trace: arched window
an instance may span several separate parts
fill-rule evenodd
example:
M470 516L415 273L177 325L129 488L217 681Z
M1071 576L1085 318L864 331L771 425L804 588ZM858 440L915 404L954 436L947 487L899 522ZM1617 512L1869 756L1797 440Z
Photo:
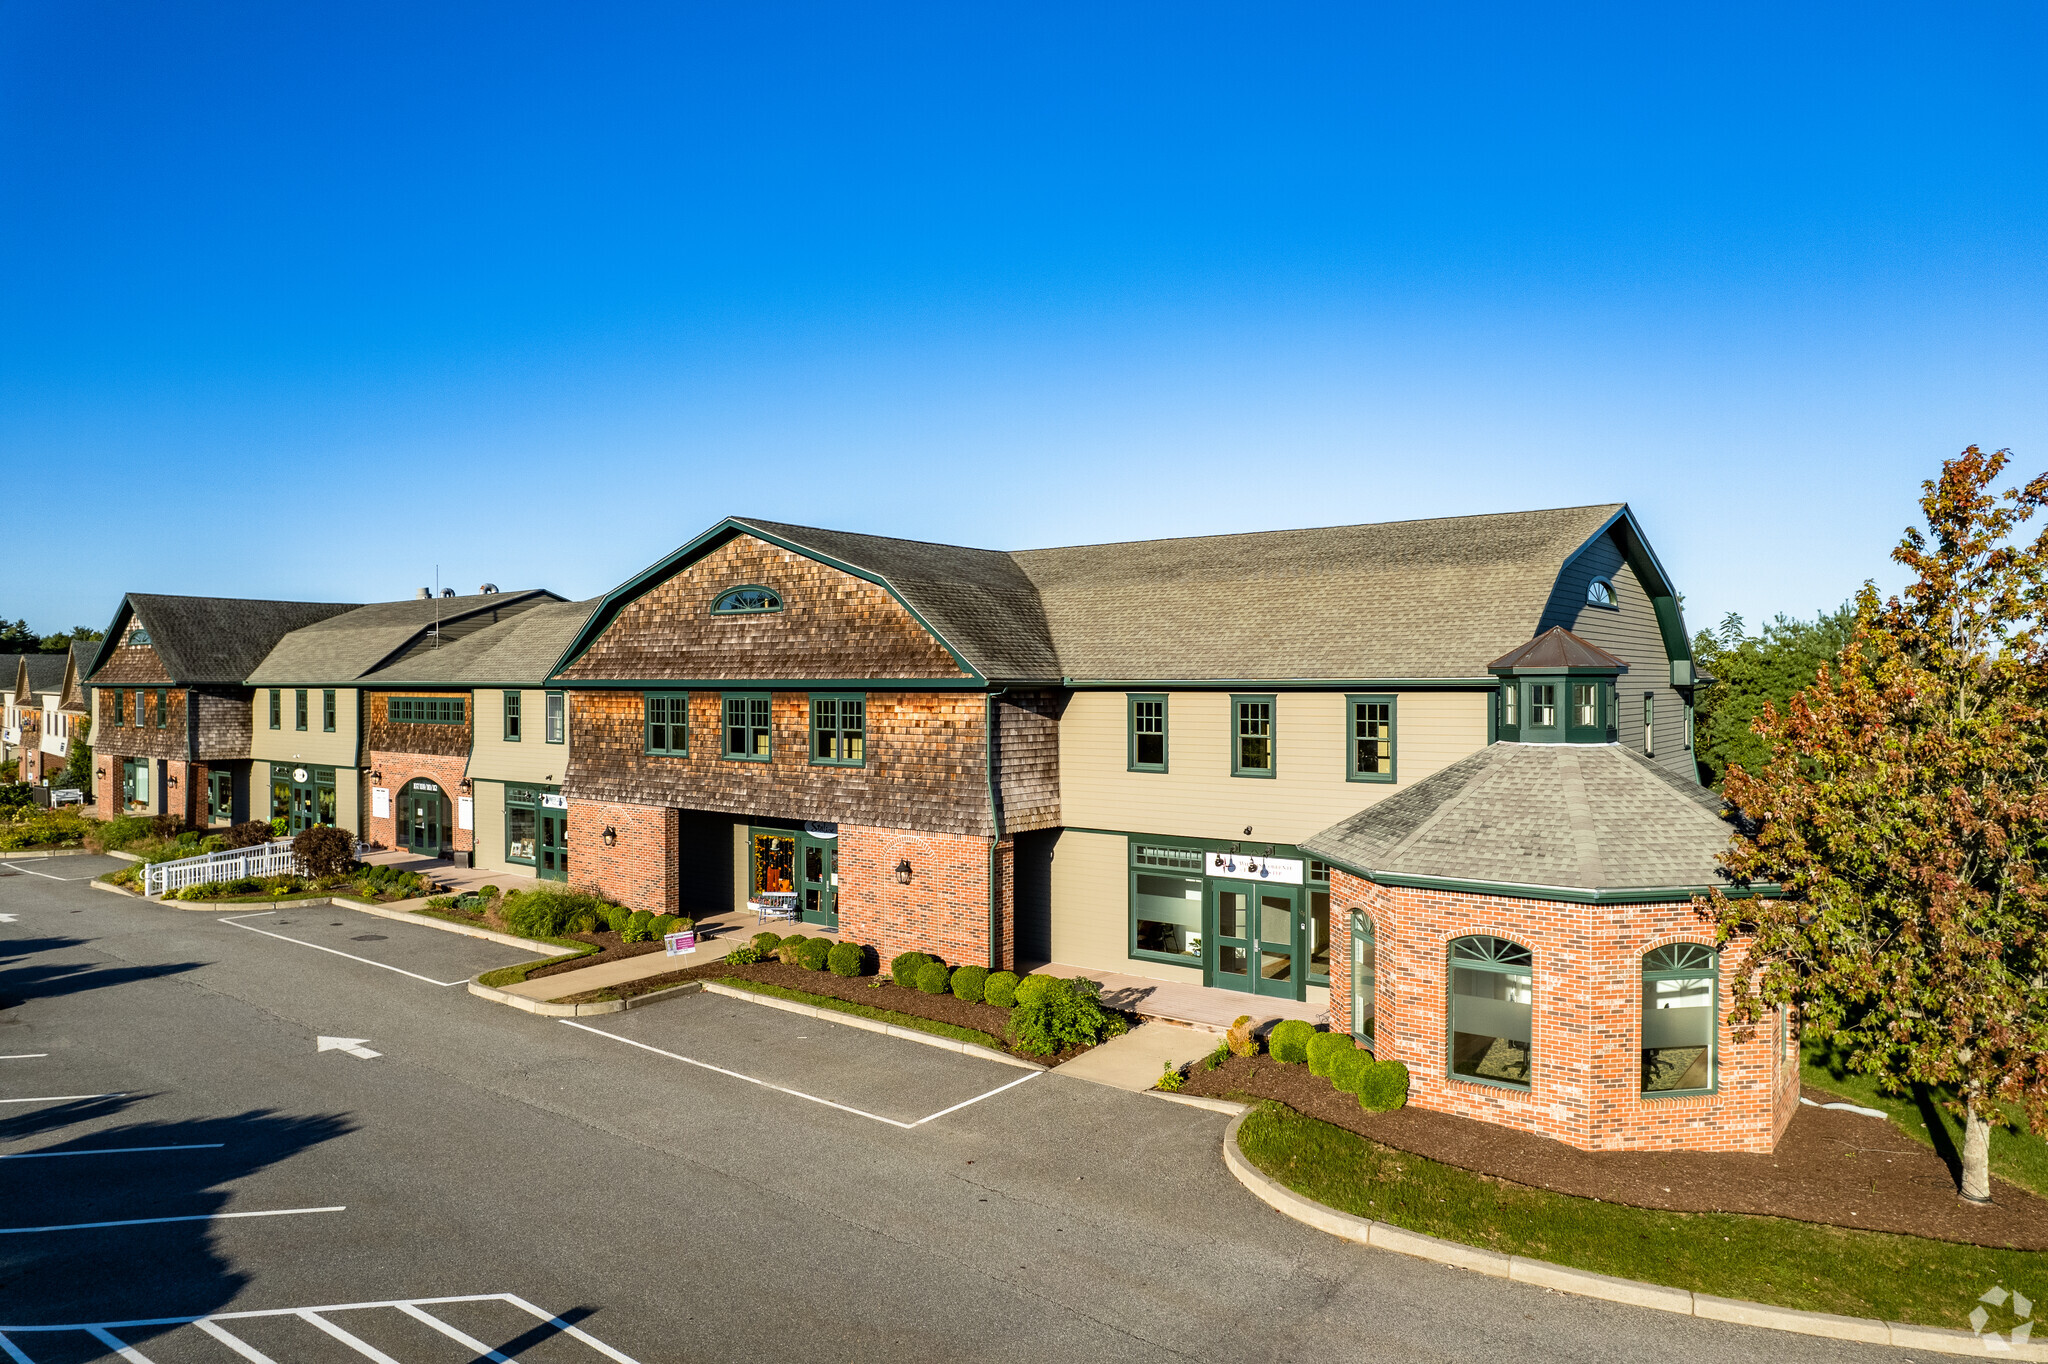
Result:
M1611 582L1603 578L1595 578L1590 582L1587 592L1587 604L1612 609L1619 609Z
M1486 935L1454 939L1449 948L1451 1073L1459 1077L1523 1089L1530 1087L1532 1050L1533 959L1528 949L1510 941Z
M1376 957L1373 924L1363 911L1353 911L1351 928L1351 1035L1369 1050L1374 1047L1376 1006Z
M783 608L779 594L768 588L757 586L745 586L727 590L715 599L711 609L714 614L743 614L777 612Z
M1674 943L1654 949L1642 958L1642 1093L1659 1095L1710 1092L1715 1086L1718 963L1715 949L1699 943Z
M142 647L151 645L151 639L146 629L138 627L131 630L127 638L127 645L135 647Z

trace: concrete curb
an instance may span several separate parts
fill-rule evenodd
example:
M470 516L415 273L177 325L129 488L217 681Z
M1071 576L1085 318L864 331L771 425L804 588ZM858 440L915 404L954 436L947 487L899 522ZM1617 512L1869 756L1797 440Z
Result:
M141 899L140 894L106 882L101 881L96 878L85 882L90 888L118 895L124 898Z
M1245 1116L1241 1114L1228 1125L1223 1142L1224 1162L1234 1176L1255 1196L1282 1214L1344 1240L1451 1265L1560 1292L1677 1314L1833 1339L1954 1354L1984 1354L1986 1341L1972 1332L1826 1314L1727 1299L1651 1283L1622 1279L1452 1242L1346 1214L1297 1194L1255 1168L1239 1149L1238 1134ZM2048 1342L2030 1342L1997 1352L2015 1360L2048 1361Z
M1148 1089L1140 1092L1156 1098L1182 1105L1235 1116L1248 1112L1251 1105L1207 1096L1172 1093L1156 1089Z
M704 983L693 981L628 999L572 1004L535 1000L487 987L472 978L467 987L470 994L543 1017L564 1018L585 1017L619 1013L679 995L695 993L710 987Z
M74 856L87 856L98 855L121 856L121 854L95 854L83 847L73 849L55 849L23 851L0 853L0 862L47 859Z
M970 1056L1028 1070L1043 1071L1048 1067L981 1046L913 1029L907 1029L854 1015L817 1007L708 981L702 983L702 989L707 992L944 1049Z
M434 928L534 952L545 957L562 956L566 951L559 945L521 938L514 935L403 910L397 906L416 903L412 901L394 902L390 905L373 905L346 899L332 899L329 903L390 920Z
M117 850L109 850L103 855L131 862L140 863L145 861L144 856Z

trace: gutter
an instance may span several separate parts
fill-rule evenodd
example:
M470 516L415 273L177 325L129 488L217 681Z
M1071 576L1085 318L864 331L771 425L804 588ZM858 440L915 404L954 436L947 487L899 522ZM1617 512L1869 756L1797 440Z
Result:
M989 970L1001 970L999 942L1000 930L1000 912L997 894L997 866L998 848L1003 835L1002 818L995 764L997 744L997 699L1008 692L1007 687L985 694L985 767L993 832L988 861L988 916Z

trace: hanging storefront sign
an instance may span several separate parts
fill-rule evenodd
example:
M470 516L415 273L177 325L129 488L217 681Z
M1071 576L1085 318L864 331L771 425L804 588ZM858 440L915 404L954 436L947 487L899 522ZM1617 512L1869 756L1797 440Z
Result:
M301 767L294 770L293 775L293 780L299 783L306 783L309 779L309 773L305 768Z
M560 794L553 794L543 793L540 797L538 803L541 808L560 809L565 810L567 806L566 797Z
M1209 876L1266 881L1281 884L1304 884L1305 862L1294 859L1269 858L1253 854L1218 852L1207 856L1205 870Z
M837 837L837 827L836 823L816 821L806 821L804 825L804 832L811 837L823 839L832 839Z

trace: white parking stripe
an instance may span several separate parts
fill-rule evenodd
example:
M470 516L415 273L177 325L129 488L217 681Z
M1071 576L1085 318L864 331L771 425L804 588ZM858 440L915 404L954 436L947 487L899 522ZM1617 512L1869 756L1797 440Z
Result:
M1043 1073L1035 1071L940 1111L910 1122L885 1117L707 1063L569 1020L557 1020L572 1027L649 1051L656 1054L776 1091L893 1126L903 1130L910 1130L1036 1078Z
M0 1160L120 1154L201 1149L221 1149L225 1143L207 1143L140 1147L134 1148L106 1148L54 1151L40 1151L0 1155Z
M501 1296L503 1300L524 1310L554 1327L562 1333L587 1345L619 1364L639 1364L635 1360L576 1327L517 1296L509 1293ZM418 1300L431 1303L437 1300Z
M400 1364L400 1362L311 1310L302 1310L296 1315L378 1364Z
M39 1059L48 1057L48 1053L33 1053L29 1054L16 1054L0 1056L0 1060L13 1059Z
M70 881L83 880L89 878L63 878L25 868L12 863L0 863L17 872L59 881Z
M171 1223L337 1212L346 1210L346 1204L328 1207L251 1211L92 1222L79 1224L64 1224L34 1227L0 1228L0 1234L25 1234Z
M126 1096L124 1092L113 1093L13 1098L0 1099L0 1103L36 1103L78 1101Z
M102 1328L89 1328L88 1333L101 1343L110 1347L124 1360L131 1364L153 1364L148 1358L132 1347L127 1345Z
M251 1364L276 1364L270 1358L209 1320L202 1318L191 1323L203 1332L226 1346Z
M257 917L277 911L264 911L253 914L221 918L219 922L232 923L239 927L284 941L340 956L357 962L392 971L442 988L468 984L468 978L445 982L438 981L392 966L331 948L297 939L235 921L239 918Z
M411 1303L400 1303L399 1310L432 1328L475 1353L478 1358L494 1364L514 1364L509 1357L493 1349L449 1324L440 1320Z

